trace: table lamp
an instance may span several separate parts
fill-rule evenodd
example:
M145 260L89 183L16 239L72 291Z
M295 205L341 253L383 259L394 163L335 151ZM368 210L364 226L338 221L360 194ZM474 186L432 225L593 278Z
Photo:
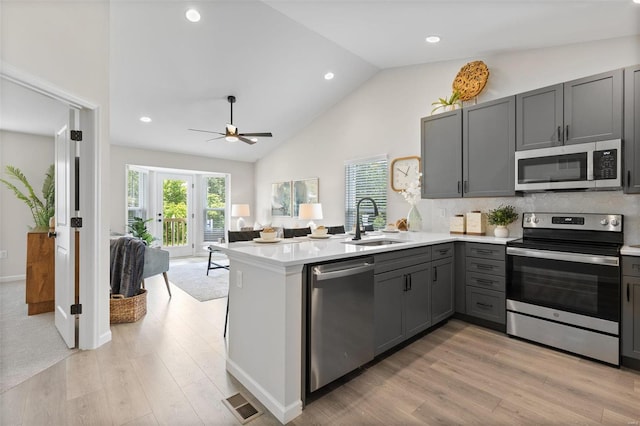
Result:
M299 219L304 220L309 220L308 227L310 227L312 232L316 229L317 225L312 220L318 220L323 218L322 207L320 203L304 203L299 205Z
M244 217L250 217L250 208L248 204L232 204L231 209L231 217L238 217L237 224L237 230L241 230L245 226L245 222Z

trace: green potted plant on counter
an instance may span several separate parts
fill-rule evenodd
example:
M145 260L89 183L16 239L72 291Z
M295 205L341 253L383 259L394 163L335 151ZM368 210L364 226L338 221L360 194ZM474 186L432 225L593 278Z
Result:
M510 205L501 205L494 210L490 210L487 218L490 225L495 225L494 236L502 238L508 237L509 232L507 226L515 221L519 218L519 214L516 211L515 207Z

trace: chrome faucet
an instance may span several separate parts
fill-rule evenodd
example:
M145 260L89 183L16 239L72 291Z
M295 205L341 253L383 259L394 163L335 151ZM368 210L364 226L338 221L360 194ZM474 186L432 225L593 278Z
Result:
M372 198L368 197L364 197L357 202L356 211L356 222L355 237L351 240L361 240L361 233L365 233L365 231L361 231L360 226L360 212L359 214L360 203L365 200L369 200L373 204L375 217L379 215L377 206L375 202Z

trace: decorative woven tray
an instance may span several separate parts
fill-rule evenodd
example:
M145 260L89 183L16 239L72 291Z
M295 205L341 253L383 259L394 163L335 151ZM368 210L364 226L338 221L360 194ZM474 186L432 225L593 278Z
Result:
M473 61L463 66L460 70L453 82L452 88L460 92L460 100L465 101L472 99L480 93L485 87L489 74L488 68L484 62L480 61Z

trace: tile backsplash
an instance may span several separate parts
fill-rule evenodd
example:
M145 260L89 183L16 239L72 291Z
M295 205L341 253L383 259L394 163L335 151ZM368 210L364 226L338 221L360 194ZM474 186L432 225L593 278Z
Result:
M423 219L425 230L435 232L448 232L450 218L458 214L463 214L476 209L486 213L502 204L509 204L515 206L520 216L524 212L594 213L624 214L624 222L625 244L640 244L640 195L626 195L619 191L600 191L598 192L562 192L532 193L517 197L421 200L419 206ZM510 235L517 237L522 236L521 222L520 220L508 226ZM494 226L487 225L487 235L493 235Z

